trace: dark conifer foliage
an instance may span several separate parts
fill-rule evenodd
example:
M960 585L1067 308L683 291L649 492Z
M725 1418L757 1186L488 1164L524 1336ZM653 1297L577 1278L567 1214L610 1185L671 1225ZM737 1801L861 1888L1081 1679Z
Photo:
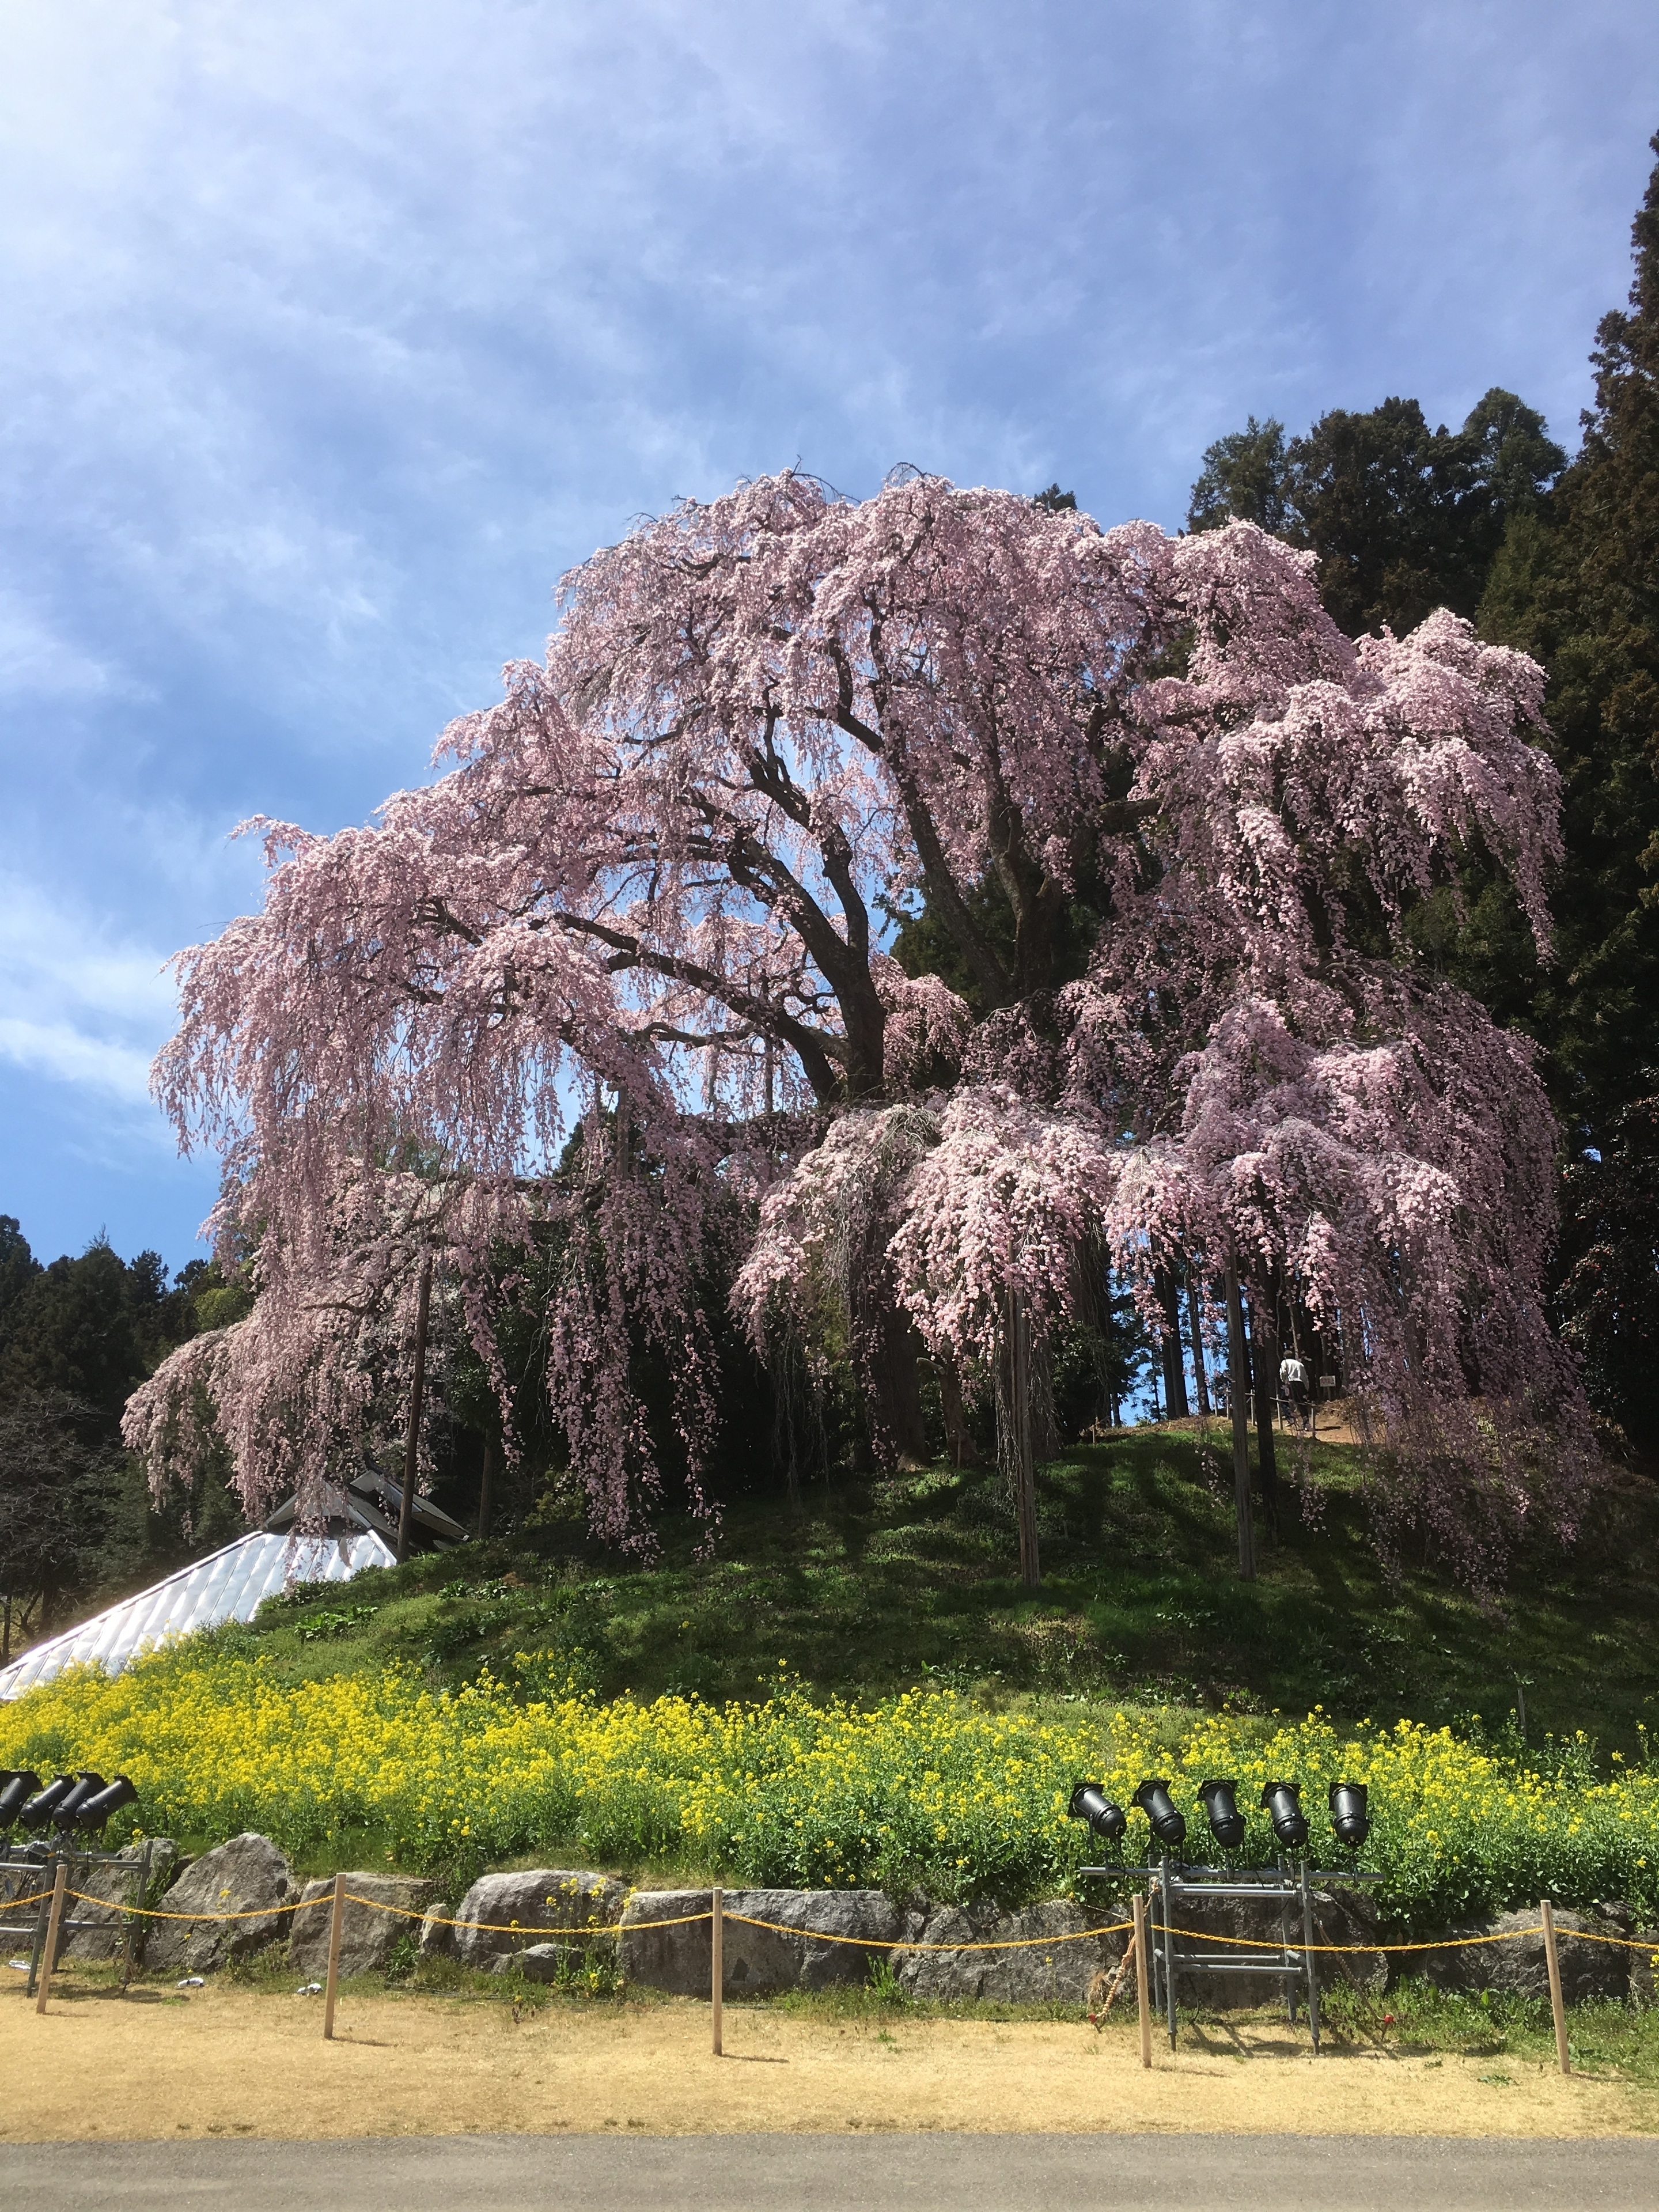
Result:
M40 1264L14 1217L0 1216L0 1641L15 1648L85 1611L96 1598L139 1586L241 1532L244 1522L222 1480L209 1480L161 1513L152 1509L142 1471L120 1446L119 1419L127 1397L176 1344L224 1317L214 1307L240 1297L206 1261L192 1261L171 1285L160 1255L147 1251L127 1263L100 1237L81 1255Z
M1202 531L1236 519L1248 520L1316 553L1321 595L1329 613L1352 636L1387 625L1402 635L1439 605L1473 617L1511 515L1530 510L1566 458L1547 436L1543 418L1513 394L1496 386L1486 393L1458 431L1431 428L1417 400L1390 397L1369 411L1331 410L1304 435L1286 441L1282 423L1255 421L1211 446L1192 495L1188 526Z
M1633 229L1637 267L1628 308L1606 315L1597 331L1595 404L1585 416L1583 450L1544 503L1512 521L1480 610L1483 633L1533 653L1550 673L1547 709L1565 781L1563 830L1568 857L1553 893L1559 958L1535 975L1524 1022L1544 1046L1552 1087L1578 1153L1618 1145L1623 1110L1648 1089L1659 1059L1659 168L1656 168Z

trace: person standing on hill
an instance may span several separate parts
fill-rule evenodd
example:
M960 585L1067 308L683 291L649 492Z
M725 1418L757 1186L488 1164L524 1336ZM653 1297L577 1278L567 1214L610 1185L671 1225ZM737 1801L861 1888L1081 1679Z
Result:
M1304 1363L1293 1353L1281 1360L1279 1373L1281 1403L1287 1404L1299 1430L1306 1428L1309 1391L1306 1370Z

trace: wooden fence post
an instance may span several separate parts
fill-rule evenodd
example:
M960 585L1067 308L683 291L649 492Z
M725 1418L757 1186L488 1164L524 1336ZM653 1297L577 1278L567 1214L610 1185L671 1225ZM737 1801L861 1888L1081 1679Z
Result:
M1545 1942L1546 1958L1557 2051L1560 2071L1565 2076L1571 2072L1565 2017L1556 1934L1551 1902L1546 1899L1540 1905Z
M1145 1897L1137 1893L1131 1900L1133 1925L1133 1942L1134 1948L1141 2065L1149 2069L1152 2064L1151 2043L1151 2021L1146 1948L1146 1918Z
M332 2039L345 1899L345 1873L337 1871L332 1894L331 1914L327 1962L324 2033L325 2039Z
M67 1865L65 1859L60 1856L58 1859L52 1894L45 1950L36 2003L37 2014L44 2014L46 2009L58 1948L59 1928L65 1893Z
M723 1940L723 1888L716 1887L712 1890L711 1911L711 1981L712 2050L714 2056L722 2055Z

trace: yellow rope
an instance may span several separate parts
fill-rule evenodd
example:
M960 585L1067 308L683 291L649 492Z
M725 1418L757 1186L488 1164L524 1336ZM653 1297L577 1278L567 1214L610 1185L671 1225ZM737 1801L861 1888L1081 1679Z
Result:
M1659 1955L1659 1939L1652 1938L1644 1940L1626 1939L1583 1929L1575 1929L1557 1924L1556 1932L1558 1938L1571 1938L1617 1946Z
M847 1944L860 1948L930 1951L1004 1950L1024 1948L1041 1948L1094 1938L1126 1930L1133 1925L1131 1922L1054 1936L995 1942L926 1943L901 1937L888 1939L842 1936L767 1922L746 1915L727 1912L723 1917L729 1921L816 1942Z
M1129 1930L1132 1921L1042 1936L997 1941L926 1942L911 1939L845 1936L770 1922L749 1915L723 1911L725 1921L817 1942L919 1952L998 1951L1054 1946L1097 1939ZM526 1936L624 1936L712 1921L713 1909L672 1918L547 1928L464 1921L347 1892L344 1900L370 1910L457 1929ZM1361 1944L1289 1943L1285 1948L1299 1953L1355 1954L1364 1952L1413 1953L1493 1944L1543 1934L1542 1923L1490 1935L1406 1942L1383 1938ZM224 1913L186 1913L116 1904L103 1897L65 1889L66 1898L143 1917L190 1923L225 1923L274 1917L330 1905L331 1893L266 1908ZM1167 1933L1189 1940L1261 1951L1275 1948L1269 1937L1238 1937L1170 1925ZM1558 1925L1557 1938L1589 1941L1659 1955L1659 1940L1639 1941ZM0 1903L0 1910L18 1909L52 1896L48 1889ZM1153 1923L1154 1934L1164 1924Z
M1371 1943L1341 1945L1288 1942L1283 1948L1297 1952L1340 1953L1419 1951L1500 1942L1543 1931L1540 1923L1539 1927L1509 1930L1500 1934L1459 1939L1443 1939L1416 1943L1398 1943L1382 1939ZM1251 1948L1258 1951L1276 1949L1269 1936L1237 1937L1169 1924L1168 1933L1196 1941ZM1166 1923L1151 1922L1152 1934L1163 1933Z
M52 1893L48 1888L26 1896L0 1900L0 1911L8 1911L39 1902L50 1897Z
M712 1920L712 1911L663 1920L633 1923L624 1930L618 1923L592 1923L585 1927L527 1928L519 1923L487 1923L462 1921L434 1913L423 1913L347 1893L348 1900L380 1911L410 1918L431 1919L435 1924L463 1929L521 1935L569 1936L588 1934L611 1935L632 1931L633 1928L674 1927ZM327 1902L326 1897L313 1902Z
M118 1903L94 1894L76 1892L65 1888L64 1897L140 1917L185 1922L230 1922L267 1917L295 1911L317 1900L302 1900L263 1908L222 1913L183 1913Z

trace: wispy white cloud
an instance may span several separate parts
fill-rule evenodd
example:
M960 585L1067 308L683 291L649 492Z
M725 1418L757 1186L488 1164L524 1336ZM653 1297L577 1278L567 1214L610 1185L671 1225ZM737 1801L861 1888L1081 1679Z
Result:
M46 698L79 702L118 696L132 696L139 689L109 661L80 646L20 596L0 586L0 699Z
M133 1048L88 1034L65 1022L43 1023L0 1015L0 1056L58 1081L112 1097L130 1105L141 1104L147 1097L149 1058Z
M112 938L87 915L36 890L14 884L0 891L0 1059L133 1109L136 1123L162 1133L148 1090L149 1061L171 1028L177 1002L160 953Z

